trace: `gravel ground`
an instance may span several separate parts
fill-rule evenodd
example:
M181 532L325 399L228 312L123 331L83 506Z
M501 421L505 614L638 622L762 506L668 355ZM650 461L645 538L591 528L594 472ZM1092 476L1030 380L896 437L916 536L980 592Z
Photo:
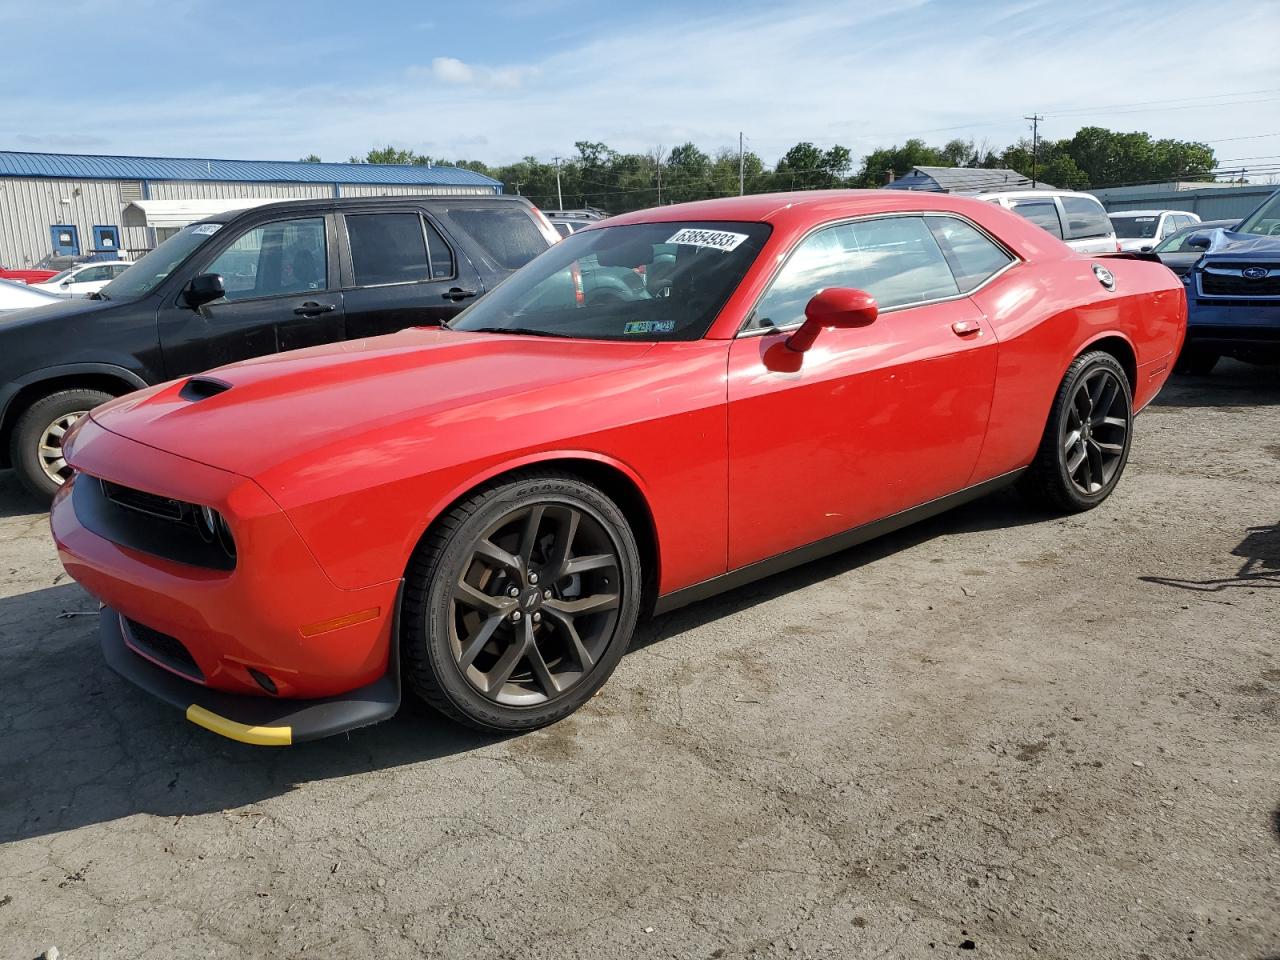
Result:
M1280 378L1273 372L1226 363L1212 379L1175 381L1138 423L1133 456L1119 491L1098 511L1064 520L1031 513L1004 493L864 547L648 623L605 691L577 715L545 731L503 741L471 734L412 706L391 722L344 737L281 751L248 748L205 733L109 674L95 647L91 600L60 572L42 514L0 473L0 957L27 960L54 944L65 958L273 957L900 957L1201 958L1280 958L1280 484Z

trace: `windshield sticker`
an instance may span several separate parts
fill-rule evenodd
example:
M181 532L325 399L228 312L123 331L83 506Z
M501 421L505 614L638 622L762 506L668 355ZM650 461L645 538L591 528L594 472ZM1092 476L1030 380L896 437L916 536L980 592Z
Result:
M199 225L193 228L192 235L211 236L221 230L222 224L213 223Z
M1153 216L1146 216L1142 217L1134 217L1135 222L1140 223L1146 223L1155 222L1157 218Z
M688 228L679 231L665 242L669 244L674 244L713 248L727 252L731 252L747 239L748 235L734 232Z
M663 321L633 321L625 324L623 330L624 335L665 334L673 333L676 323L672 320Z

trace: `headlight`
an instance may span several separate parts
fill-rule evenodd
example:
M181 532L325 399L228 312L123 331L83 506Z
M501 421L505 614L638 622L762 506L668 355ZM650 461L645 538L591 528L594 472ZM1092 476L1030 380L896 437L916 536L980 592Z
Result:
M228 556L234 559L236 555L236 549L229 525L226 520L218 511L211 507L200 505L195 512L195 526L202 539L207 543L217 542Z

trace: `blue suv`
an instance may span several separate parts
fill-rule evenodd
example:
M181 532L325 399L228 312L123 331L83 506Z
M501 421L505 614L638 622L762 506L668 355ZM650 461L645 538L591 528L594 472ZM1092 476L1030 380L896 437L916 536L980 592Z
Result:
M1188 322L1186 341L1178 364L1181 371L1208 375L1221 356L1231 356L1251 363L1280 363L1280 191L1276 192L1232 230L1213 230L1194 236L1187 242L1206 251L1183 280L1187 286Z

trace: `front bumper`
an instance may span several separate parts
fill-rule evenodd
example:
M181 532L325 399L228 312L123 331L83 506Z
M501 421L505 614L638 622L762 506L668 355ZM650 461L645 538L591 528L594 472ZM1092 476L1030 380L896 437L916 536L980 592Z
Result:
M1237 346L1280 346L1280 302L1264 301L1253 303L1244 300L1226 301L1197 297L1189 290L1187 339L1188 343L1226 347Z
M102 651L109 666L125 679L168 704L184 711L187 719L219 735L245 743L263 746L284 746L325 737L378 722L394 715L400 705L401 693L398 657L391 657L387 672L375 682L341 695L311 700L300 700L228 693L209 689L185 679L149 661L130 648L127 624L118 612L106 606L100 612L98 633Z

